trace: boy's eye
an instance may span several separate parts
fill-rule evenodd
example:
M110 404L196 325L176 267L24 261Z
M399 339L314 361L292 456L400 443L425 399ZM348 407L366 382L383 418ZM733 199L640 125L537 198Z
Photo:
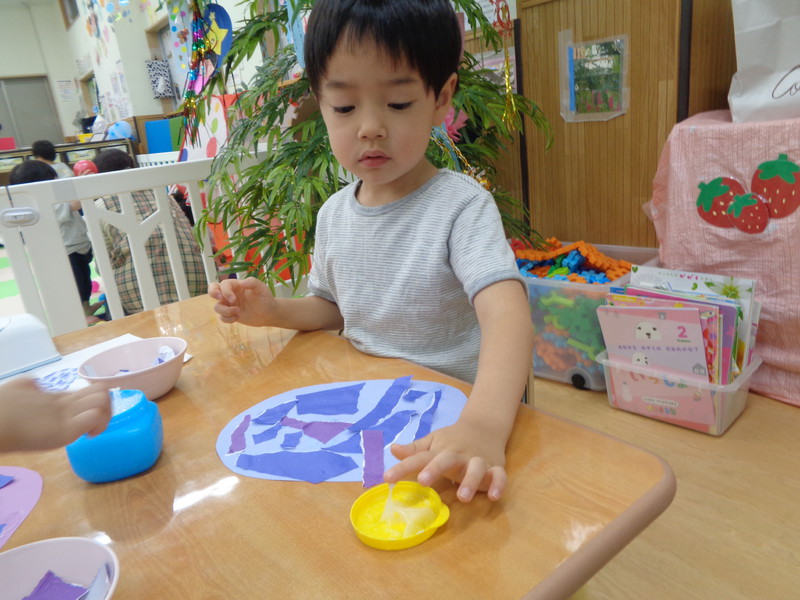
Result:
M412 105L412 102L407 102L405 103L391 103L390 102L389 107L395 110L404 110L408 108Z
M340 114L346 114L350 112L354 109L354 106L336 106L332 107L334 112Z

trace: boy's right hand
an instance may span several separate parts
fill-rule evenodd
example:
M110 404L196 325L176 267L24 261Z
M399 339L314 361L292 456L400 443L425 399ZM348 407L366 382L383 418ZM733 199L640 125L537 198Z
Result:
M238 279L226 279L218 283L214 282L209 285L208 292L211 297L217 300L213 310L219 314L220 320L225 323L238 323L250 326L265 326L273 323L277 304L271 291L265 283L255 278L250 277L242 280Z

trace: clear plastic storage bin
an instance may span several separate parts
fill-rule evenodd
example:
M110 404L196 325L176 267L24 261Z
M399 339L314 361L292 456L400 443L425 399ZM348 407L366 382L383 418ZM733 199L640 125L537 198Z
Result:
M535 376L571 383L578 389L604 390L606 386L602 367L595 360L597 355L605 349L602 333L596 313L597 306L603 304L611 287L626 284L630 278L629 274L607 284L588 284L544 278L527 277L530 300L531 313L535 335L533 370ZM614 259L627 261L635 265L658 265L658 249L592 244L597 250Z
M678 377L668 376L656 370L636 365L611 362L604 350L597 357L597 361L603 367L610 406L623 410L716 436L722 435L738 417L746 407L751 377L762 362L758 356L753 357L750 363L732 383L723 385L688 380Z

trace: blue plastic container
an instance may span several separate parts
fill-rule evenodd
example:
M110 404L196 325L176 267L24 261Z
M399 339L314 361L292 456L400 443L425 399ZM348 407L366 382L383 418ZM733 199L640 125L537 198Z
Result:
M163 429L162 420L156 404L148 400L141 390L119 390L115 389L110 391L113 415L106 430L93 438L85 434L65 447L69 461L76 475L89 482L96 483L118 480L138 474L153 466L161 453L163 442Z

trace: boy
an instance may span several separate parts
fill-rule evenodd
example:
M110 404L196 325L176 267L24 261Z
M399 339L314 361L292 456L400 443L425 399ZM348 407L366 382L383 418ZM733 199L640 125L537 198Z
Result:
M90 264L93 258L91 243L88 236L87 227L79 211L81 207L79 201L74 201L54 204L53 206L81 301L87 318L87 324L94 324L99 320L91 314L90 299L92 291L91 268ZM28 160L16 165L12 170L9 176L9 184L14 185L57 179L57 172L46 161Z
M390 484L416 471L421 484L430 485L441 476L460 481L457 497L467 503L480 488L496 501L506 488L505 449L530 368L533 336L525 288L504 235L498 210L490 194L467 175L437 169L424 157L432 127L442 123L455 93L462 40L457 18L447 0L319 0L312 11L305 40L306 72L326 123L334 156L359 179L327 200L318 215L312 271L308 281L310 295L296 299L275 299L263 283L253 278L210 284L209 293L218 300L215 310L222 321L299 329L340 329L359 350L381 356L400 357L475 383L459 421L406 446L391 447L400 462L384 474Z
M67 164L57 160L57 155L54 144L47 140L40 140L33 142L31 148L33 158L49 165L55 170L59 178L68 178L73 176L73 172Z

